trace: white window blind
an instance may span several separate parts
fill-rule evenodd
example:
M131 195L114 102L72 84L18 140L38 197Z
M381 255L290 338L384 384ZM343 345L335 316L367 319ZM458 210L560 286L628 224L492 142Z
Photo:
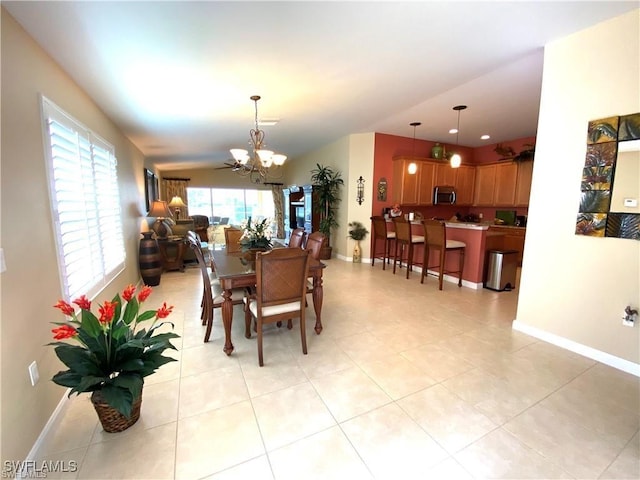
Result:
M45 146L45 155L48 167L51 203L55 228L60 273L64 296L70 301L84 294L91 300L119 273L124 269L125 253L117 176L117 163L113 147L80 124L47 99L42 96Z

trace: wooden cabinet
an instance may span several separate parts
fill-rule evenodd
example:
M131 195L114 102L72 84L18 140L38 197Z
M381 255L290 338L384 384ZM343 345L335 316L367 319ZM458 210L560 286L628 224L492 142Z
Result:
M473 204L474 196L474 186L476 167L467 165L461 165L457 170L455 185L457 195L456 204L463 206L469 206Z
M436 165L436 175L435 186L455 186L459 168L451 168L449 161L445 163L440 163Z
M490 164L488 165L480 165L476 167L475 181L474 186L474 206L494 206L494 194L496 183L496 164Z
M313 208L314 194L312 185L305 185L301 187L283 189L284 199L284 212L285 239L289 238L292 230L299 227L304 228L308 235L319 228L319 215Z
M532 177L533 161L522 161L518 163L515 198L515 206L528 206L530 194Z
M518 250L518 265L521 266L522 262L526 232L526 228L491 226L488 231L492 232L499 233L499 244L497 244L492 248L507 250Z
M517 171L518 165L513 162L509 162L505 163L497 164L496 169L496 179L494 197L494 206L513 206L515 202Z
M418 200L419 170L420 162L410 157L403 157L394 160L393 167L393 202L403 205L418 205ZM416 163L418 170L413 174L408 173L408 168L411 163Z

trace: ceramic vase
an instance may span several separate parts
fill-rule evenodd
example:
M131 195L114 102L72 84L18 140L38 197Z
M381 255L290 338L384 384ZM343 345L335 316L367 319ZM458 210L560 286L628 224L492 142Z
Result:
M361 258L361 250L360 241L356 239L356 243L354 247L353 254L353 263L361 263L362 259Z
M139 250L139 263L140 271L144 284L150 286L156 286L160 284L161 275L163 270L161 257L156 239L152 238L153 232L149 231L150 232L142 232L143 237L140 241Z

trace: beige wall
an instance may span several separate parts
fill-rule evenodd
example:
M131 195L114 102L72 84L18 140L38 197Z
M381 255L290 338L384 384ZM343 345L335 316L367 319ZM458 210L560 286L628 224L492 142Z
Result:
M2 364L1 376L2 460L24 460L65 392L63 388L49 380L62 367L50 347L43 346L51 341L51 321L61 321L62 317L52 308L61 294L43 150L39 93L44 95L112 144L117 155L126 248L126 269L98 298L110 298L126 284L138 282L137 250L144 206L143 157L104 115L93 102L21 28L6 11L1 10L1 65L2 73L1 96L1 219L0 245L4 248L7 266L0 285L1 350ZM27 366L35 360L39 364L40 380L33 388L30 384Z
M640 302L640 242L631 240L575 236L574 231L580 196L580 184L586 149L587 121L615 115L631 114L640 111L640 9L550 44L546 47L540 112L526 242L523 262L516 327L571 344L575 347L593 349L636 364L635 372L640 362L640 325L633 328L623 326L621 319L625 305L638 307Z

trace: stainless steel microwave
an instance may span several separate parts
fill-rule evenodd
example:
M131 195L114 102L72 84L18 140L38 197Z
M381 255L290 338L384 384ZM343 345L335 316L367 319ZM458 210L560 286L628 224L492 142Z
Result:
M433 194L433 205L454 205L456 201L456 194L454 186L435 186Z

